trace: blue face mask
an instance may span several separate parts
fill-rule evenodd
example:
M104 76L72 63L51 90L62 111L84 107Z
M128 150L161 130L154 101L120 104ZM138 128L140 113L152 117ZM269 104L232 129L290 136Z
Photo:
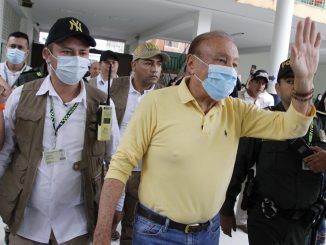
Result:
M81 80L88 70L88 65L89 67L90 63L89 59L77 56L60 56L56 57L49 51L52 56L57 59L57 67L55 70L50 63L48 63L59 79L64 83L68 85L72 85L76 84Z
M24 61L25 57L25 52L20 50L16 48L14 49L12 48L8 48L6 54L6 56L9 62L16 65L22 63Z
M237 79L237 73L233 67L224 66L212 64L208 64L206 63L196 56L195 57L208 66L208 73L207 78L203 81L199 79L197 75L195 75L197 79L201 81L203 83L203 87L204 89L211 98L216 101L219 101L230 95L234 89Z

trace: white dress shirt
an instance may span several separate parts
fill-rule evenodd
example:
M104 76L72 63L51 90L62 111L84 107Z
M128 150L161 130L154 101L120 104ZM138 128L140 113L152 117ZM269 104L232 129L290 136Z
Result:
M97 78L97 88L101 90L102 91L107 94L108 90L108 81L103 79L101 75L101 73L97 76L96 80ZM110 79L110 88L112 85L112 79Z
M6 63L7 62L2 62L4 63L0 63L0 76L12 87L15 82L18 78L22 72L27 71L31 69L31 67L25 64L25 66L19 71L13 72L10 70L9 69Z
M150 89L146 90L145 89L143 94L142 94L135 89L132 83L133 76L130 76L130 85L126 107L124 115L120 125L120 135L122 136L128 124L132 117L132 116L141 100L144 96L153 90L154 90L155 85L153 85ZM141 171L142 166L142 162L140 160L138 167L133 170L134 171Z
M239 99L241 99L252 104L254 104L258 107L261 108L265 108L269 106L273 106L274 104L274 99L272 95L265 91L258 96L257 99L252 98L248 93L247 90L241 90L243 91L239 91L238 95Z
M66 153L66 159L65 163L54 163L46 164L43 157L39 165L30 198L24 213L24 219L17 233L19 235L25 238L42 243L48 243L52 229L58 244L63 243L76 237L87 233L87 224L85 212L82 184L81 172L73 170L73 164L81 160L84 141L84 135L86 119L87 96L84 82L81 82L81 90L79 95L70 102L64 103L54 89L49 76L47 76L35 96L40 96L48 93L45 116L44 128L43 147L44 152L55 149L63 149ZM14 134L15 128L16 112L23 86L20 86L12 92L6 103L6 108L4 112L5 122L6 138L4 147L0 153L0 178L11 160L11 154L14 150ZM120 135L113 102L112 100L112 121L111 140L107 147L107 154L112 155L115 151L120 139ZM66 122L58 129L56 137L50 116L50 96L52 97L55 117L56 127L74 103L78 103L77 107Z

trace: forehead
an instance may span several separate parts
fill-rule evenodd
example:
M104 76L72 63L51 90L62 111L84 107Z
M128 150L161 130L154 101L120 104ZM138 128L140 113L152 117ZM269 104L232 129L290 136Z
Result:
M8 44L12 44L23 45L27 46L27 40L23 38L19 37L13 37L13 36L8 39Z
M236 46L233 41L229 40L228 38L222 37L213 37L202 41L199 46L200 55L204 57L211 57L213 58L214 56L223 55L233 59L239 59L239 55L238 50Z
M66 39L59 43L54 43L54 47L66 48L77 49L89 49L89 44L82 38L72 37L70 37Z
M95 62L91 64L91 67L99 67L100 63L99 62Z

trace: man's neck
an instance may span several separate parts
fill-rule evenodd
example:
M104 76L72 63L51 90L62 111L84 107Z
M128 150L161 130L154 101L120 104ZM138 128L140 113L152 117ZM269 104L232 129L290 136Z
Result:
M81 89L81 85L80 82L74 85L68 85L61 82L58 78L53 75L51 75L50 78L52 84L55 90L64 103L67 103L71 101L79 95Z
M9 70L13 72L15 72L19 71L25 66L25 62L23 62L19 64L13 64L7 61L6 64Z
M190 92L193 96L204 113L207 114L209 111L217 102L209 97L197 80L193 79L192 81L192 76L186 83L188 87Z
M258 98L259 94L256 94L255 96L255 94L250 91L252 90L247 89L247 92L249 96L255 100Z
M146 84L142 82L134 77L132 80L132 82L134 89L138 91L139 93L143 94L145 90L149 90L153 85L154 84Z

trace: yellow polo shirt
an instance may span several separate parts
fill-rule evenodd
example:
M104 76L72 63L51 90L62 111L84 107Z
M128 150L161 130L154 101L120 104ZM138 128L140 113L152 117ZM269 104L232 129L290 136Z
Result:
M226 192L233 170L239 139L243 136L272 139L288 139L305 135L313 117L306 117L296 111L291 105L287 112L273 112L260 109L255 106L234 98L229 97L218 103L205 115L190 92L184 79L179 86L171 87L154 91L147 95L139 105L125 132L117 151L111 162L109 171L106 177L120 180L125 183L130 175L133 168L137 167L138 161L143 158L143 165L139 190L139 198L141 203L152 210L175 221L186 224L205 222L210 219L218 213L224 201ZM315 108L312 112L312 116L315 114Z

